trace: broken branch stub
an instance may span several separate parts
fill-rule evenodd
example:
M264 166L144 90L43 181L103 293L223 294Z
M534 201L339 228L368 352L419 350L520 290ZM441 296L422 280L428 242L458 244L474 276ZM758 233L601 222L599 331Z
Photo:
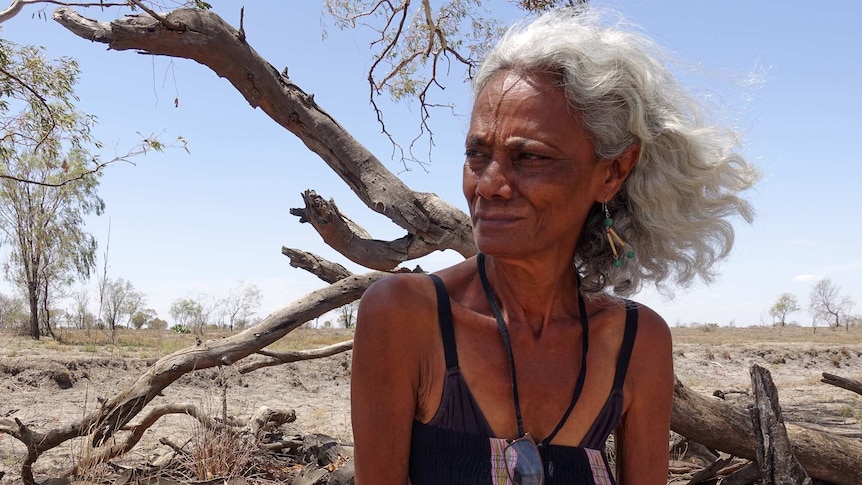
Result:
M757 461L762 475L761 480L763 485L809 485L813 482L796 459L791 448L778 399L778 393L768 370L755 364L751 364L750 371L753 391L755 396L755 403L748 406L757 442Z

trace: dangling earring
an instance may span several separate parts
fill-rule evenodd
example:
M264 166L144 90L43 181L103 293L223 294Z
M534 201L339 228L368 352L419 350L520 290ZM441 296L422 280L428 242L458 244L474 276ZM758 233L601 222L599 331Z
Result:
M606 202L602 202L602 208L605 214L604 225L607 239L610 245L614 258L614 267L621 267L624 261L617 249L617 244L619 244L621 250L628 249L625 254L625 259L633 259L635 254L629 245L623 241L616 231L612 227L614 222L610 215Z

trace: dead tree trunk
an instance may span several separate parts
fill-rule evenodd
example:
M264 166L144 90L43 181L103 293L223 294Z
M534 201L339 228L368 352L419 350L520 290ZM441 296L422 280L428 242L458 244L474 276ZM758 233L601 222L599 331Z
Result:
M755 364L751 364L750 371L755 400L754 404L749 405L749 410L757 442L757 460L762 476L762 485L809 485L813 483L794 456L789 443L778 398L778 392L771 378L769 371Z
M672 430L692 440L718 450L751 460L756 460L756 443L749 416L745 410L714 397L699 394L689 389L677 379L675 386L671 426ZM857 485L862 483L862 440L827 433L792 424L786 426L791 449L809 476L842 485Z

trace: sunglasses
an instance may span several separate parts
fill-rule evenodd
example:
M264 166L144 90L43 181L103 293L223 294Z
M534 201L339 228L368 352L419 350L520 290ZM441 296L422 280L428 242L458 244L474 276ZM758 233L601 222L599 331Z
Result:
M508 476L511 482L516 485L544 485L544 475L543 464L540 453L536 444L529 434L525 435L508 443L504 451L504 455Z

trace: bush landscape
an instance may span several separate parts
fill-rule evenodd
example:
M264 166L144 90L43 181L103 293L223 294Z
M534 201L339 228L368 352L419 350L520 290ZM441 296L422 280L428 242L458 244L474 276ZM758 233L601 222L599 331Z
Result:
M753 362L769 369L778 389L785 421L861 438L862 398L846 390L820 383L821 373L828 372L859 380L862 376L862 328L839 329L790 327L728 327L698 326L673 328L675 370L680 380L692 389L707 396L721 390L727 400L743 405L752 400L749 367ZM114 344L105 332L61 329L58 340L35 341L6 331L0 334L0 417L16 418L33 430L44 431L62 426L99 407L100 403L123 390L159 358L185 347L196 345L196 336L169 331L121 330ZM350 351L328 357L263 368L242 375L239 370L255 355L233 365L190 372L169 386L150 405L190 405L215 421L247 420L263 406L296 412L295 421L283 424L278 432L284 437L325 436L349 449L352 442L349 409ZM116 483L123 473L167 463L174 478L188 483L231 477L244 480L236 483L316 483L299 481L306 467L294 459L280 458L278 450L264 455L237 432L184 414L167 414L145 430L139 443L129 452L104 464L87 465L91 446L81 437L42 454L32 470L38 481L60 477L74 469L74 478L83 483ZM352 330L299 328L265 350L279 352L319 348L352 338ZM0 470L2 483L17 483L27 450L19 441L0 433ZM686 483L704 464L693 454L694 446L672 449L670 483ZM218 340L229 333L225 331L210 331L204 338Z

